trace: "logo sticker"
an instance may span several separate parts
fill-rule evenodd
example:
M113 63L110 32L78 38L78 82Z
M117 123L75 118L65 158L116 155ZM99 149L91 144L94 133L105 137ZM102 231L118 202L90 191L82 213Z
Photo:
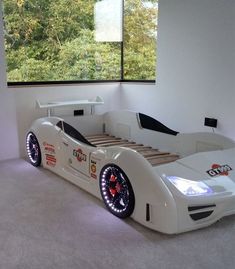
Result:
M211 177L220 176L222 175L227 176L229 175L229 171L233 170L232 169L229 165L226 164L226 165L213 164L211 169L207 171L206 171Z
M49 167L50 166L54 167L55 166L57 161L55 157L55 156L47 154L46 155L46 163Z
M46 160L46 164L49 166L54 167L56 164L57 160L55 156L56 155L55 152L55 146L46 142L43 142L45 156Z
M92 173L96 173L96 166L97 165L93 164L91 166L91 171Z
M50 144L46 142L43 142L44 150L52 153L55 153L55 149L54 145Z
M83 153L82 149L78 148L80 149L75 150L74 148L73 152L73 156L75 156L79 162L83 162L82 161L86 162L87 158L87 155Z
M97 172L96 163L96 162L92 160L91 161L90 169L91 173L90 174L92 178L97 179L96 170Z

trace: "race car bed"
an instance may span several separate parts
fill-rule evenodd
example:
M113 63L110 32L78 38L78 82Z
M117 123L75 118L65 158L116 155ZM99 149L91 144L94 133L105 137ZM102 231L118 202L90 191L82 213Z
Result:
M235 213L235 143L230 139L214 133L197 133L185 134L172 130L156 120L146 115L130 111L113 111L100 115L70 116L62 118L56 117L47 117L36 120L29 129L26 138L26 147L30 162L36 166L42 165L47 168L103 200L108 210L117 217L123 218L131 216L136 221L152 229L166 233L177 233L208 226L222 217Z

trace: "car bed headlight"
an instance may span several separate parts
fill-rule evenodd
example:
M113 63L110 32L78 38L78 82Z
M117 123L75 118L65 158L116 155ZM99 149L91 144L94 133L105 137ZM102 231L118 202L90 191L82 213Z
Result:
M183 194L187 196L192 196L205 195L212 194L213 192L213 190L207 185L203 182L199 181L194 181L178 177L174 176L167 176L167 179Z

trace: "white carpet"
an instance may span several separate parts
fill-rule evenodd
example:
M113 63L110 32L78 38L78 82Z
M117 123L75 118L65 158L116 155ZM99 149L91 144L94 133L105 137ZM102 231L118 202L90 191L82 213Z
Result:
M20 159L0 163L0 268L5 269L94 269L114 269L118 268L133 269L172 269L210 269L235 268L235 216L230 216L207 228L201 230L173 236L164 235L150 230L136 223L130 219L123 221L110 214L105 208L102 202L61 178L42 168L35 168L25 161Z

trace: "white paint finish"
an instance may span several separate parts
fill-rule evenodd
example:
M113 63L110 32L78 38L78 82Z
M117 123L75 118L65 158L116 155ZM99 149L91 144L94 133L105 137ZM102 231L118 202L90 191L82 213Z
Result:
M104 115L104 119L106 127L107 133L114 136L119 137L142 144L146 146L150 146L155 149L166 152L177 153L181 157L183 157L199 152L221 150L235 147L235 141L223 136L219 135L215 133L201 132L189 133L180 133L176 135L170 135L165 133L149 130L144 128L140 128L141 124L138 119L136 113L129 111L124 110L122 111L115 111L109 112Z
M171 127L182 132L207 131L211 131L211 129L203 126L205 116L218 118L218 127L216 132L223 134L235 139L235 126L234 122L235 108L235 35L235 22L234 18L235 10L235 1L231 0L222 1L216 0L195 1L181 0L160 0L159 7L159 21L158 46L157 85L137 85L123 84L121 92L121 107L131 109L138 110L150 114Z
M106 170L102 170L106 165L111 169L118 167L124 171L133 189L135 200L134 210L128 213L132 218L145 226L157 231L170 234L183 232L208 226L223 217L235 213L235 172L233 168L235 164L235 143L224 137L211 133L197 133L185 135L181 134L174 136L140 128L137 120L136 113L125 111L106 112L103 118L109 128L108 133L112 133L117 137L120 125L129 127L130 140L143 143L154 147L156 143L165 144L166 148L178 148L179 154L183 153L183 158L175 158L175 161L162 164L158 162L172 161L166 156L155 156L155 167L150 164L153 160L148 160L140 153L134 150L116 145L105 147L95 142L97 147L93 147L73 138L54 125L61 119L49 117L38 119L30 126L30 131L36 135L41 151L42 166L61 176L99 198L101 193L106 205L115 216L120 217L119 213L124 209L117 207L110 192L110 187L105 182L111 180ZM212 150L214 145L222 150L216 151L195 153L198 148L192 146L198 142L208 144ZM86 116L86 120L79 121L77 125L84 129L93 123L97 116ZM205 212L213 209L213 214L194 222L191 214ZM188 206L217 205L195 210L188 212ZM39 164L32 154L28 151L32 165ZM101 173L102 187L100 192L99 180L96 180ZM91 165L95 163L95 172L91 171ZM146 207L148 203L150 210L149 215ZM224 171L229 173L226 175L221 175ZM120 183L120 187L122 190L124 184ZM213 167L212 164L218 164L218 167ZM100 117L100 123L102 128L102 121ZM201 146L202 151L206 149ZM93 134L97 134L95 129ZM185 156L186 151L189 155ZM116 172L112 173L117 176ZM213 178L216 174L217 178Z

